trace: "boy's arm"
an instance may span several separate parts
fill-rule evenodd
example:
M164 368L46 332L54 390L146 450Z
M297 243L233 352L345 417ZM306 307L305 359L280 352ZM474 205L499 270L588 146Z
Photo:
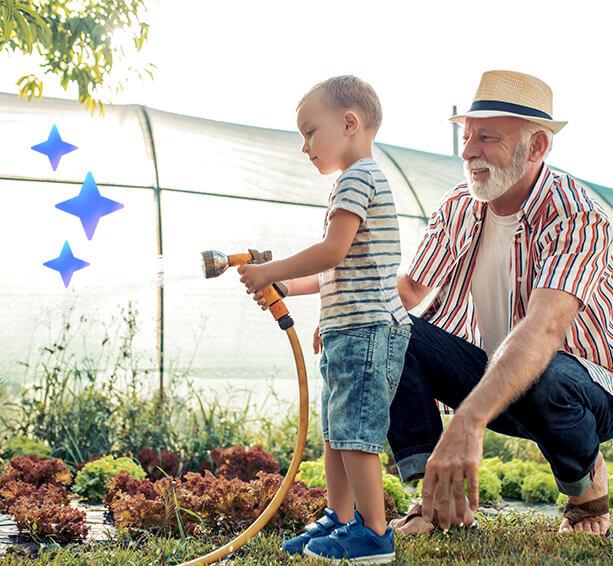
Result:
M361 219L358 215L343 209L336 209L330 217L326 235L322 241L286 258L262 264L247 264L239 267L238 271L241 276L241 281L246 285L248 292L252 293L263 288L276 281L299 278L320 273L337 265L343 260L347 253L361 223Z
M318 274L315 274L307 276L284 281L288 289L288 296L295 296L318 293L319 291L319 278Z
M295 279L275 282L278 292L280 287L283 292L280 293L282 297L303 295L310 294L314 294L319 292L319 278L318 274L308 276ZM267 310L267 299L261 290L254 293L253 299L261 306L262 310Z

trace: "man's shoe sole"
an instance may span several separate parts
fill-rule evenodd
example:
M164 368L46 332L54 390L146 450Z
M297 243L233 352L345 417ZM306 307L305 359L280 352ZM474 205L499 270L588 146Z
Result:
M395 553L377 555L352 558L335 558L319 555L305 548L303 552L303 556L308 556L313 558L324 559L328 560L334 563L340 563L343 559L355 564L372 565L374 566L379 565L389 564L395 560Z

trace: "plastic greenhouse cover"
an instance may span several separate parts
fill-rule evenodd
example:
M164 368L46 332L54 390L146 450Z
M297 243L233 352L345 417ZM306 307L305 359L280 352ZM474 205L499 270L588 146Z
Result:
M300 151L300 136L296 133L222 123L132 106L107 107L104 117L90 114L76 102L50 99L29 103L12 95L0 94L2 220L0 224L0 236L5 243L0 271L1 344L0 373L14 383L34 378L34 372L18 362L36 363L40 349L54 339L66 317L72 317L76 338L72 344L77 356L95 355L106 331L130 300L138 310L139 331L135 344L144 365L156 373L160 294L164 300L163 315L166 371L189 367L192 376L211 379L294 377L293 360L287 342L268 313L263 313L247 295L234 269L215 279L204 280L199 252L212 248L228 254L254 249L271 249L274 257L283 257L321 238L327 197L335 176L321 177ZM424 230L426 220L445 192L462 179L461 161L457 157L443 156L377 143L374 155L389 177L400 218L403 258L401 269L408 264ZM91 172L102 195L125 205L120 211L101 217L92 240L87 239L78 218L55 208L55 204L77 196L87 172ZM318 318L318 296L292 298L288 301L304 351L310 378L318 379L317 361L310 349L312 333ZM56 256L67 240L74 254L91 265L74 273L67 289L57 272L41 265ZM55 172L46 157L29 148L46 140L54 123L63 139L79 149L63 156ZM161 216L161 243L158 234L158 193Z

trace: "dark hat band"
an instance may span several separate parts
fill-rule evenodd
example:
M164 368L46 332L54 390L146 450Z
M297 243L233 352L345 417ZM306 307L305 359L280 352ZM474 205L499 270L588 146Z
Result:
M544 119L553 120L551 116L545 112L529 107L517 104L493 100L478 100L473 102L469 111L501 111L533 117L544 118Z

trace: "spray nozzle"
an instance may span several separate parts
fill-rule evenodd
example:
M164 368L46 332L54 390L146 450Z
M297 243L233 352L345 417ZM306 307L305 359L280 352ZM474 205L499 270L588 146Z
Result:
M250 249L248 254L234 254L229 256L218 251L212 250L207 250L202 252L203 268L204 274L206 278L217 277L226 271L228 267L242 265L246 263L264 263L272 260L272 254L270 250L260 252L256 250Z
M250 249L248 253L226 255L220 252L213 250L208 250L201 252L202 257L204 274L206 278L217 277L226 271L229 267L243 265L249 263L263 263L272 260L272 254L270 250L260 252L256 250ZM293 321L288 312L282 300L282 294L276 286L270 285L263 290L266 304L281 328L285 330L293 325Z

